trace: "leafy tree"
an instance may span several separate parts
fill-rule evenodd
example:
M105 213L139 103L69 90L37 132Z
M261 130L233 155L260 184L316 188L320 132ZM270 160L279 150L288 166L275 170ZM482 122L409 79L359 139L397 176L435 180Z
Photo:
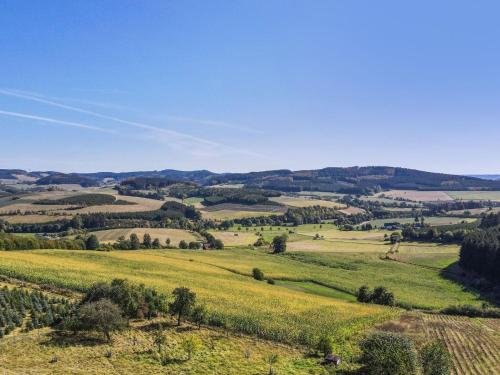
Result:
M193 354L196 353L201 346L201 340L196 336L192 335L182 341L182 347L186 352L188 356L188 360L190 360L191 359Z
M435 341L430 343L429 343L422 348L420 355L422 368L423 370L423 375L449 375L451 372L451 358L449 353L444 344L440 341Z
M376 304L392 306L394 305L395 301L393 293L388 291L385 287L378 287L374 289L374 290L371 297L372 302L376 303Z
M86 242L85 247L86 245L86 249L91 250L97 250L100 246L98 239L96 235L91 235L87 238Z
M109 342L111 339L110 334L114 331L123 329L126 325L126 323L122 316L122 312L118 306L107 299L101 299L95 302L92 302L81 305L77 312L78 326L77 325L78 330L90 331L95 330L101 332Z
M195 241L190 241L188 245L189 249L199 249L201 248L201 244L199 242Z
M132 233L130 236L130 249L135 250L140 249L140 241L137 235L138 234Z
M284 235L277 236L273 238L272 243L272 248L274 253L284 253L286 250L286 245L288 237L286 234L282 234Z
M365 372L375 375L416 375L418 370L418 355L413 343L408 337L396 333L380 332L375 332L369 336L360 343L362 354L360 359L365 368Z
M152 246L152 239L149 233L145 233L143 237L143 246L146 248L151 248Z
M191 318L195 324L196 323L198 325L198 329L200 329L202 324L205 324L208 320L208 312L205 306L206 305L196 305L193 310L191 314Z
M260 281L264 280L264 275L263 271L262 271L258 268L253 268L252 272L253 278Z
M170 247L171 242L170 238L167 238L165 242L167 247Z
M189 315L195 303L196 299L196 294L185 287L179 287L174 290L172 294L173 294L175 298L173 302L169 306L169 310L172 315L177 314L177 325L180 326L182 317Z
M182 249L186 249L188 248L188 244L185 240L181 240L179 243L179 248Z
M152 247L156 249L160 248L161 246L160 242L158 238L155 238L152 243Z
M357 293L357 299L359 302L368 303L371 301L371 293L368 286L364 285L365 286L360 287Z

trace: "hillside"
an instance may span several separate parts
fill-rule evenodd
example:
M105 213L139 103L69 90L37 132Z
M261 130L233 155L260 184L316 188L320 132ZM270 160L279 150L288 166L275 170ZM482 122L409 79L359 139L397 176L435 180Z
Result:
M162 177L177 181L189 181L204 185L227 184L244 184L250 186L285 191L323 191L356 194L392 189L435 190L500 190L500 181L491 178L464 176L440 173L435 173L398 167L378 166L354 167L334 167L312 170L291 171L286 169L243 173L214 173L206 170L188 171L183 171L168 169L157 171L76 173L66 174L55 172L28 172L21 170L0 170L2 178L21 178L18 176L26 176L39 178L35 184L80 184L84 186L94 186L107 180L111 179L119 181L135 177Z

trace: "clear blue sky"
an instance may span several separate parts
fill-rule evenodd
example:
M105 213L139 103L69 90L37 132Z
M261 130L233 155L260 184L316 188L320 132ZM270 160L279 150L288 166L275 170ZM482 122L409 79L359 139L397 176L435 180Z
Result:
M330 166L389 165L455 173L500 173L500 1L358 1L354 0L306 1L180 1L88 1L23 1L7 0L0 3L0 168L71 171L177 169L209 169L215 171L242 171L280 168L309 169Z

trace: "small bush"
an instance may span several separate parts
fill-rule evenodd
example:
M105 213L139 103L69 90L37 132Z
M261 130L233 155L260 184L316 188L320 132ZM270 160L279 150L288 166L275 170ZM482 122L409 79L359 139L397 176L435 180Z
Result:
M408 337L395 333L377 332L372 334L361 342L360 346L362 351L362 354L360 359L364 366L366 372L373 375L412 375L417 374L418 368L418 355L413 343Z
M445 346L441 341L435 341L428 344L422 348L421 353L421 363L423 371L423 375L449 375L451 371L451 360L450 355Z
M267 282L268 284L275 285L275 283L274 279L268 279Z
M469 305L459 305L457 306L452 306L442 309L441 313L449 315L465 316L472 317L497 318L500 318L500 309L496 308L481 308Z
M333 344L331 338L328 336L324 335L319 338L319 339L316 345L316 351L320 353L325 357L332 353L333 349Z
M252 272L253 278L260 281L264 280L264 273L258 268L253 268Z

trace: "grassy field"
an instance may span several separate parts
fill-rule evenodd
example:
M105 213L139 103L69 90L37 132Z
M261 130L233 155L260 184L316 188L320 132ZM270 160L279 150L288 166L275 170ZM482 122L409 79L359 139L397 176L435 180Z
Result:
M392 199L401 198L413 201L450 201L454 199L444 191L428 191L406 190L391 190L378 194L377 197L388 197Z
M437 226L462 223L462 221L467 222L473 222L477 220L476 218L467 218L446 216L440 217L442 216L436 216L434 217L425 217L425 223L433 226ZM391 218L387 219L379 219L368 221L373 225L380 227L385 223L392 222L398 222L402 224L410 223L414 223L414 218Z
M168 237L172 245L177 246L180 241L184 240L188 242L193 241L199 241L200 239L199 235L188 231L179 229L157 228L135 228L127 229L113 229L93 232L98 238L101 243L112 243L117 241L120 236L123 236L128 239L132 233L136 233L141 241L145 233L149 233L153 239L158 238L161 244L164 244Z
M209 374L229 375L233 374L250 375L267 373L268 369L266 358L272 354L278 355L279 359L274 368L277 374L301 375L305 373L313 375L327 375L326 371L316 358L306 358L302 350L292 347L244 336L225 335L222 331L207 329L198 330L186 327L179 329L170 325L164 330L168 340L164 347L170 360L163 366L157 356L149 323L133 323L133 328L113 335L113 343L109 344L96 339L85 340L69 336L61 336L46 328L7 337L0 340L0 373L5 374L116 374L167 374L171 375L184 374L202 375ZM180 344L189 336L197 336L201 342L201 347L189 361ZM113 353L110 359L105 355L109 350ZM59 360L55 363L50 363L54 356Z
M428 341L437 339L443 341L451 355L453 367L452 375L475 375L496 374L500 373L500 319L490 319L459 317L436 314L426 314L412 313L403 315L398 321L386 323L379 328L387 330L406 333L413 337L420 346Z
M283 204L287 206L296 207L300 207L319 206L335 208L342 208L346 206L339 203L327 200L313 199L308 198L304 197L298 198L300 197L284 196L279 197L273 197L269 200L279 203Z
M225 246L229 247L238 246L248 246L252 245L257 241L258 237L254 232L232 231L208 231L212 234L218 239L222 240Z
M177 286L187 286L196 292L202 302L206 303L214 319L225 319L228 326L236 330L277 341L297 343L309 342L322 333L330 333L336 342L343 342L342 354L348 357L353 354L355 346L353 340L368 327L397 314L396 310L374 305L365 305L298 291L257 281L247 276L241 275L226 269L239 267L243 273L250 273L253 267L260 267L266 271L274 269L276 274L296 275L299 270L313 274L320 270L319 266L299 263L283 257L277 257L250 250L226 251L180 251L176 250L95 252L79 251L35 250L36 251L3 252L0 261L0 273L39 283L45 283L82 290L96 281L110 280L114 278L126 278L132 281L153 286L165 293L169 293Z
M52 251L42 251L5 253L0 262L0 271L19 273L21 277L37 270L36 277L49 278L56 282L78 287L80 279L86 286L93 278L110 277L114 274L124 277L130 276L148 283L159 283L158 285L174 285L188 280L195 289L200 287L201 293L210 295L216 307L226 302L230 308L224 310L234 312L246 309L247 304L252 306L248 311L254 311L257 306L247 299L250 293L260 293L258 300L265 305L265 293L272 292L271 296L278 298L276 294L278 288L255 282L248 277L239 275L251 275L252 268L257 267L263 270L266 276L276 280L315 281L352 294L364 283L372 287L383 285L393 291L399 301L418 307L433 308L440 308L455 304L469 303L480 306L481 302L474 294L464 291L460 286L440 276L439 270L429 269L407 264L379 259L382 253L332 253L296 252L283 256L272 255L260 250L239 250L209 251L172 250L99 253ZM65 280L64 267L66 263L83 275L75 281L69 274ZM458 251L458 246L450 246L449 251ZM108 273L105 268L108 263L111 265ZM149 268L149 262L153 263L155 267ZM430 251L425 246L422 251ZM233 300L234 295L238 296L237 300ZM275 302L282 307L282 302ZM44 271L45 263L48 268Z
M462 200L483 200L500 201L500 191L446 191L445 193L452 197L453 199Z
M204 219L222 220L239 219L239 218L278 215L286 211L286 207L275 205L246 205L226 203L207 207L200 210Z

